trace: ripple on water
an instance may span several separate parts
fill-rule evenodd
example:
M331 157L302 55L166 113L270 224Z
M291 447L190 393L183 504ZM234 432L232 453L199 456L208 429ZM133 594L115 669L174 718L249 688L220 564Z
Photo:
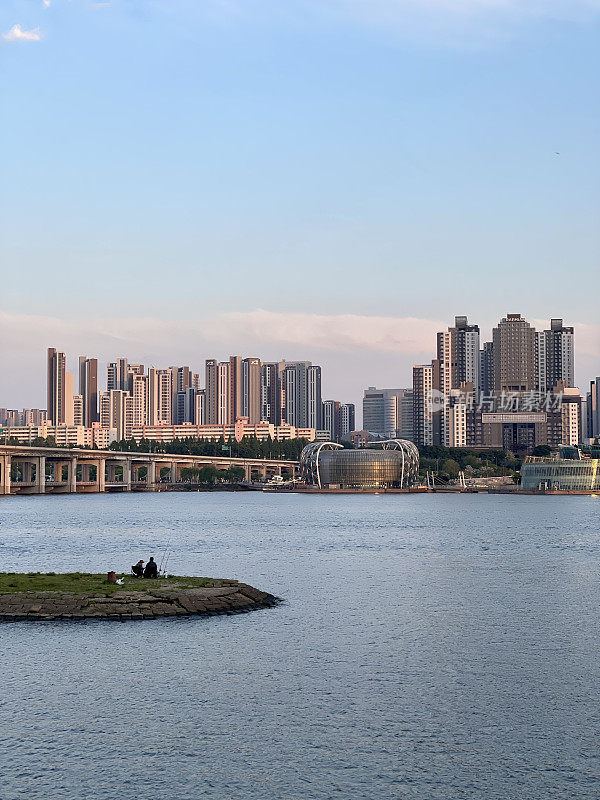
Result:
M319 496L244 494L158 494L154 495L8 498L0 503L0 556L3 570L123 570L140 557L161 556L170 538L172 572L237 577L286 598L282 607L234 617L167 619L141 623L15 624L2 626L0 733L2 800L44 797L54 800L251 799L406 798L413 800L575 800L596 800L599 775L597 689L600 677L598 602L600 583L598 504L590 498L514 498L498 496Z

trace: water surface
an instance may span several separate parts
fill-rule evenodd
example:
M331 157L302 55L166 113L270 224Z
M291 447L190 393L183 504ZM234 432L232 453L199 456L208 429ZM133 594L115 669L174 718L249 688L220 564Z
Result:
M120 623L17 623L0 626L0 799L5 800L155 800L297 800L340 798L439 800L597 800L599 793L600 499L588 497L430 496L313 496L261 494L165 494L16 497L0 499L0 570L125 570L140 557L160 557L171 539L171 572L239 578L286 599L283 606L246 615Z

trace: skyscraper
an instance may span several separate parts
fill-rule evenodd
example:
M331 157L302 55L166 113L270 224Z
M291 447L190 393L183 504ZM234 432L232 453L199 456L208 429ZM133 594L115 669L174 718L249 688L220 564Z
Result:
M132 412L133 414L133 426L143 426L149 424L148 405L148 376L142 374L130 373L131 393L133 404Z
M205 363L205 414L206 424L218 424L218 361L215 359L207 359Z
M307 371L312 362L306 361L290 362L284 361L283 380L282 388L285 393L285 422L296 427L307 427Z
M400 425L400 415L401 399L407 390L393 389L378 389L374 387L370 387L364 391L363 402L363 428L372 434L389 438L397 438Z
M65 378L66 360L64 352L58 352L53 348L48 348L47 359L47 407L48 419L55 425L65 424Z
M129 392L119 389L112 389L100 393L99 411L100 423L102 427L115 428L117 432L117 439L119 440L131 438L134 414L133 409L134 402Z
M339 411L339 440L349 440L351 432L355 430L355 405L351 403L346 404L341 404Z
M165 369L157 369L151 366L148 370L148 425L168 424L172 424L173 420L173 371L171 368Z
M552 319L550 330L536 332L536 359L537 387L539 391L544 392L552 391L559 382L564 382L567 387L574 387L574 329L570 327L563 327L563 319Z
M341 431L341 402L333 400L325 400L323 403L323 416L321 429L328 431L329 439L334 442L339 440Z
M129 366L127 358L119 358L116 362L112 362L107 365L107 391L116 389L125 391L129 389Z
M307 384L306 391L306 426L316 430L320 430L322 426L322 414L323 408L321 392L321 367L316 365L312 365L308 367L306 375Z
M64 389L64 424L71 426L75 424L74 391L74 377L72 372L65 372Z
M228 376L229 384L228 415L229 413L228 423L233 424L238 419L243 416L248 416L244 413L243 404L243 362L241 356L230 356Z
M463 383L473 383L475 395L478 398L480 386L480 330L478 325L469 325L466 316L455 316L454 335L456 339L455 349L456 353L456 363L455 388Z
M281 393L281 365L276 362L268 362L261 365L261 420L267 421L275 425L281 425L281 419L282 402Z
M485 342L480 352L480 390L481 394L489 397L492 393L494 389L494 374L493 351L493 342Z
M72 424L78 426L84 426L84 398L80 395L73 395L73 420Z
M175 402L173 410L173 424L178 425L189 423L200 424L196 422L196 399L198 392L193 386L177 392L175 396Z
M525 392L535 390L537 385L535 346L535 332L532 326L519 314L507 314L493 331L494 387L495 392Z
M229 386L230 372L230 362L220 362L217 366L217 424L228 424L230 420L230 410L229 406L230 398L230 390Z
M250 424L258 424L261 420L261 363L259 358L245 358L242 363L242 393L241 416L247 417ZM236 422L235 418L232 422Z
M198 390L197 391L195 399L195 417L194 421L196 425L201 425L206 424L205 405L205 401L206 395L204 389Z
M434 362L433 388L440 392L440 406L434 413L433 421L434 443L450 447L450 412L452 391L467 383L472 386L475 398L479 397L480 369L480 351L479 347L480 333L478 325L469 325L467 316L456 316L454 328L449 326L448 330L437 334L437 356ZM456 418L456 412L452 413Z
M79 365L79 393L83 400L83 424L87 427L91 427L91 424L98 421L98 362L96 358L89 359L85 356L80 356L78 361Z
M413 369L413 441L420 446L433 445L433 408L431 404L431 394L433 387L433 364L415 365Z

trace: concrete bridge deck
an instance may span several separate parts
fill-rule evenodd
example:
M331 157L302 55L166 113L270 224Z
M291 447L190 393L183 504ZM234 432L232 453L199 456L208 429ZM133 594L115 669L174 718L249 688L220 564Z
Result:
M237 466L244 468L244 479L249 482L257 478L264 480L275 475L281 475L283 468L295 476L299 462L289 460L236 458L216 456L201 456L63 448L32 447L17 445L0 445L0 495L59 493L88 493L112 491L155 491L182 483L181 471L186 468L199 468L210 465L222 470Z

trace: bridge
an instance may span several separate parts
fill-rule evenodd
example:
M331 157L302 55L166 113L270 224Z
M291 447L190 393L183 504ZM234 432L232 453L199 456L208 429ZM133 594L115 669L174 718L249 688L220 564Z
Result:
M295 477L298 462L290 460L237 458L214 456L200 456L67 448L34 447L15 445L0 445L0 495L23 494L158 491L185 484L181 471L187 468L199 469L208 465L224 470L235 466L244 468L244 481L265 480L286 471Z

